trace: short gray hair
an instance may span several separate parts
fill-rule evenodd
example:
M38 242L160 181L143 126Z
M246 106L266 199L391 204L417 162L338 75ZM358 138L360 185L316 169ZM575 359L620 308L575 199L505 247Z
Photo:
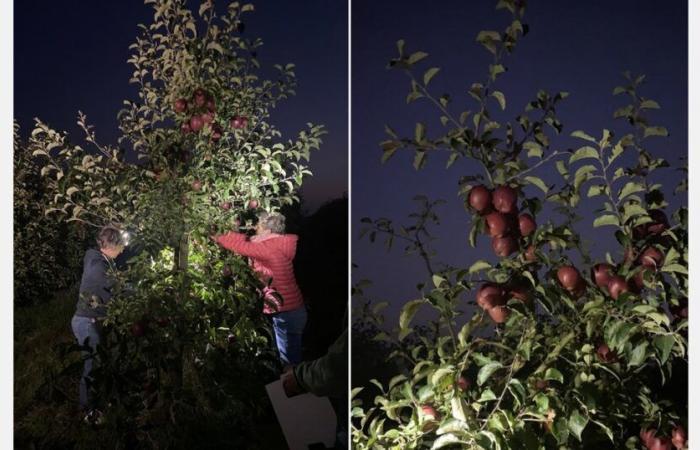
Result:
M110 247L115 247L123 244L122 233L118 228L112 225L107 225L102 228L99 232L96 240L99 247L102 248Z
M276 213L270 213L262 211L258 216L258 222L265 228L271 231L272 233L283 234L285 230L285 218L283 215Z

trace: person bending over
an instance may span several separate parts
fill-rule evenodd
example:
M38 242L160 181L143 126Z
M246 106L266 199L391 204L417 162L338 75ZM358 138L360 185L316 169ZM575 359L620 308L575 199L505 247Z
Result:
M96 423L101 422L101 412L95 409L93 400L90 394L90 376L93 366L95 351L100 342L100 322L107 316L107 307L112 297L111 289L115 281L110 275L110 270L114 270L114 259L123 251L124 247L120 230L113 226L107 225L100 230L97 237L97 248L88 249L85 254L83 264L83 270L76 310L71 322L71 327L79 345L89 347L91 351L83 350L84 366L79 386L79 400L82 410L86 413L85 422Z

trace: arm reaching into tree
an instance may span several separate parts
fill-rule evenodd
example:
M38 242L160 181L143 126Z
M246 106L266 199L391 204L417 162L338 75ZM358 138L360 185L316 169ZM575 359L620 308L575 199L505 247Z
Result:
M244 256L256 258L265 260L270 255L270 251L263 242L250 242L245 234L234 232L230 232L223 235L215 236L212 239L220 245L229 250Z

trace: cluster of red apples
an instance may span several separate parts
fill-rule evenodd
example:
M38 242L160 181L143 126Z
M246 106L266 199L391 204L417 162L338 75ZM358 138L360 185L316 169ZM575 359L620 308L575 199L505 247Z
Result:
M216 103L212 95L201 88L197 88L194 92L189 102L184 98L180 98L175 101L174 110L179 114L186 114L181 124L181 131L185 134L200 132L205 126L211 127L212 131L211 138L212 142L218 142L222 136L223 131L220 125L215 122L216 116ZM248 118L244 116L234 116L229 123L232 129L245 129L248 125Z
M492 248L496 255L505 258L520 248L519 237L529 237L536 229L535 219L528 213L518 214L517 201L518 197L516 189L503 184L492 191L481 184L472 188L468 197L469 206L485 219L486 231L488 235L492 237ZM525 257L530 260L534 259L534 246L527 249Z
M648 450L673 450L673 448L680 450L687 448L687 435L685 429L681 426L676 426L672 431L671 438L656 436L657 430L652 428L645 428L641 430L640 435L641 441Z

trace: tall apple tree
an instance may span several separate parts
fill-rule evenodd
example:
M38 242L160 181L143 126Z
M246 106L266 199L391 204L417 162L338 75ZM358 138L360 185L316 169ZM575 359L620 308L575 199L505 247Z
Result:
M463 158L469 171L459 175L459 193L472 220L469 244L489 239L495 258L480 259L463 268L437 263L430 247L438 203L418 196L420 211L411 215L415 222L401 226L388 219L364 219L364 232L372 241L383 235L389 246L400 242L425 261L431 284L421 286L420 298L404 303L391 349L400 371L386 381L356 387L353 392L353 444L358 449L438 448L527 449L556 448L633 448L666 449L686 447L687 397L681 383L687 372L687 208L670 211L664 187L656 181L656 171L668 167L669 162L653 154L648 141L669 134L665 128L652 123L650 112L660 105L642 94L643 77L625 73L625 83L612 92L629 100L613 116L627 121L630 131L619 137L609 130L575 130L568 136L579 145L564 151L557 108L569 94L540 91L512 121L496 120L507 108L507 96L498 86L499 76L506 71L505 61L529 27L524 23L525 1L499 0L496 7L510 12L511 21L503 31L481 31L475 39L494 57L484 81L472 84L468 92L475 104L457 113L449 95L432 95L428 84L440 71L433 66L414 74L428 55L424 52L407 53L404 41L398 41L398 55L389 65L409 76L410 86L407 102L426 101L435 105L445 131L431 137L423 123L416 123L413 136L403 137L387 126L388 139L382 143L383 162L399 151L412 151L416 170L425 166L428 156L445 154L448 168ZM612 233L620 246L618 252L607 252L602 260L594 259L574 224L586 220L595 233ZM438 314L433 333L417 334L410 324L420 309ZM561 175L561 183L549 184L536 175L540 168L553 168ZM579 213L583 205L596 207L593 220ZM383 330L376 339L389 339ZM682 193L684 181L675 189ZM414 345L401 345L410 338Z
M90 225L93 231L110 222L129 232L134 255L125 270L115 274L120 280L107 322L110 327L102 347L102 363L96 372L98 397L112 404L106 412L120 418L111 423L132 428L133 439L175 439L182 430L181 422L202 416L202 422L226 424L246 423L265 407L257 400L263 389L258 379L276 364L269 331L262 318L258 283L244 259L222 250L208 238L213 234L239 228L251 228L258 210L275 211L298 200L297 191L310 172L308 165L311 151L320 147L324 127L311 124L294 139L286 140L268 119L277 104L295 93L294 64L275 65L273 70L262 70L256 56L263 41L244 37L244 19L254 6L237 2L215 6L213 0L202 1L197 12L189 11L184 0L146 0L154 9L153 24L141 25L128 62L135 68L129 82L138 87L138 100L126 100L118 116L120 135L117 145L102 144L82 111L77 120L85 135L86 147L71 143L66 135L37 119L29 141L30 150L44 163L41 172L53 192L47 212L57 220Z

